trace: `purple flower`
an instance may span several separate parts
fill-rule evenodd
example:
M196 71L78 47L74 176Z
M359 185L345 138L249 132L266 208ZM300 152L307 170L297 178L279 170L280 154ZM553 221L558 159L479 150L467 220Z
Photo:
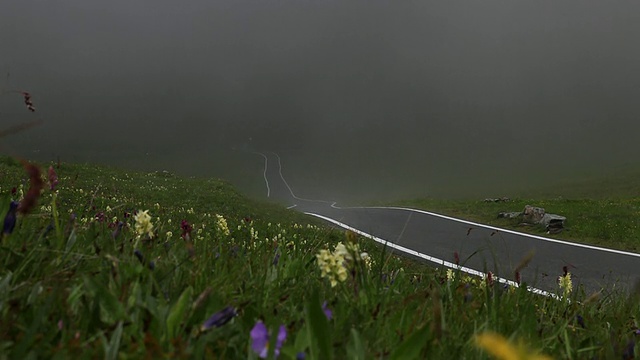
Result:
M54 166L50 166L48 170L48 177L50 184L50 190L52 190L53 191L58 183L58 177L53 167Z
M306 353L304 352L298 352L296 356L296 360L305 360L306 358Z
M99 222L104 222L106 218L106 214L105 216L104 212L97 212L95 216L95 220Z
M12 233L15 227L17 218L16 213L19 203L15 201L12 201L9 206L9 210L5 216L4 221L3 230L3 234L8 235Z
M280 257L280 255L281 257L280 252L277 252L272 262L273 266L277 266L279 262Z
M622 356L624 360L630 359L634 359L635 357L635 342L632 338L627 344L623 351L623 356Z
M124 225L125 224L121 221L119 221L116 228L112 233L112 237L115 239L119 236Z
M258 321L253 328L250 333L252 341L252 348L255 353L261 358L266 358L268 354L269 350L269 335L268 331L266 327L262 321ZM287 335L286 328L283 324L279 328L277 339L274 351L275 357L279 356L280 350L285 340Z
M141 254L140 250L136 249L134 252L134 254L138 259L140 262L144 264L144 257L142 253Z
M210 318L205 321L201 327L201 331L205 331L210 329L214 327L218 328L229 322L231 319L237 315L236 311L233 307L229 306L220 311L216 312Z
M190 235L193 228L192 227L189 223L188 221L183 219L181 222L181 228L182 232L181 237L185 240L190 240Z
M327 320L331 320L332 318L332 310L327 307L327 303L325 300L322 305L322 309L324 313L327 318Z
M578 314L576 317L577 321L578 324L583 328L585 328L585 325L584 320L582 316Z

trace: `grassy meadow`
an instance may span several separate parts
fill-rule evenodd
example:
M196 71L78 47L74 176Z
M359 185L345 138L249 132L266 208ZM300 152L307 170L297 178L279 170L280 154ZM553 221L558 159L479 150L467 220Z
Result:
M0 262L0 357L10 359L62 358L135 359L139 358L292 359L627 359L635 357L640 305L637 292L622 295L605 289L593 295L573 287L568 274L557 287L557 299L531 294L525 287L504 286L496 276L512 279L514 274L493 274L485 278L474 278L450 269L434 268L405 259L364 238L330 228L299 213L243 197L229 184L216 179L184 178L165 172L140 173L91 165L62 163L31 164L3 156L0 160L0 215L4 220ZM569 215L572 234L578 219ZM550 205L548 211L563 213ZM487 215L496 209L485 208Z

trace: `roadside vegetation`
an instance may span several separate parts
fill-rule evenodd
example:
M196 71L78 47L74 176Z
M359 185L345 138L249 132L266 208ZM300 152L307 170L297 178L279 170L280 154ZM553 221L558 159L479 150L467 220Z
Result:
M504 202L487 202L482 199L448 200L429 198L405 200L392 205L421 209L468 220L543 236L623 250L640 252L640 172L628 169L616 176L585 178L579 181L565 181L542 188L528 190L513 194L506 194L511 198ZM566 216L565 229L557 234L548 234L543 227L523 225L519 219L498 218L498 213L522 211L526 205L545 208L546 212Z
M400 257L389 250L355 234L332 229L304 215L245 198L224 181L181 177L165 172L139 173L90 165L60 163L34 164L6 157L0 158L0 217L4 219L0 263L0 358L125 358L322 359L540 359L552 358L587 359L631 358L635 357L639 309L638 292L616 293L605 289L592 295L572 286L571 275L558 269L557 297L545 297L528 292L525 285L505 285L498 277L513 279L515 274L492 274L484 278L468 276L454 269L437 269ZM518 271L526 272L526 258ZM563 213L549 205L549 211ZM453 253L450 261L459 262Z

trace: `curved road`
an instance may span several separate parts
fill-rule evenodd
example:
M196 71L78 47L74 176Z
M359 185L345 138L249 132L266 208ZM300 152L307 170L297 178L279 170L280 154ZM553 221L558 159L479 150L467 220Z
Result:
M531 291L553 296L557 289L557 277L562 274L562 266L568 266L575 286L582 283L589 294L615 282L618 287L628 288L639 280L640 254L632 253L551 239L483 225L415 209L374 207L339 207L328 201L305 199L294 191L295 178L286 171L279 156L274 153L255 153L265 158L264 179L268 189L268 196L288 207L325 220L337 226L353 230L404 253L433 263L438 266L457 267L452 263L455 251L459 253L462 271L481 276L488 271L501 276L498 281L513 284L514 270L520 261L533 251L535 255L527 267L521 273L522 281L532 286Z

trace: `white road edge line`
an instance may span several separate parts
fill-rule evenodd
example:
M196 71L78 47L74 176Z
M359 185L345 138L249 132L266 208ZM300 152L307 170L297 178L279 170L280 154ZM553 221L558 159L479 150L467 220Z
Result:
M512 234L539 240L562 244L565 245L585 248L595 250L613 253L635 257L640 257L640 254L626 251L601 247L578 243L574 243L561 240L523 233L512 230L500 228L488 225L481 224L448 216L427 211L417 209L401 207L349 207L341 208L343 207L332 206L333 208L340 209L387 209L409 211L421 213L428 215L462 223L470 225Z
M330 203L329 201L319 200L313 200L309 199L301 198L295 195L290 186L283 176L282 171L281 159L279 155L277 153L273 152L273 154L277 157L278 161L279 169L279 174L282 180L285 184L293 198L303 201L315 202Z
M287 209L291 209L296 207L298 205L296 204L293 205L289 206L288 205Z
M403 252L407 254L412 255L442 266L453 269L456 269L471 275L477 276L482 278L486 278L487 274L477 270L462 266L431 256L413 250L377 237L325 216L309 212L305 212L306 215L314 216L366 237L371 239L381 244ZM527 285L527 290L533 293L559 300L561 299L558 295L536 288ZM515 287L520 287L517 283L513 281L495 276L495 281Z
M265 160L265 162L263 174L263 178L264 178L267 189L267 197L270 197L270 190L269 183L267 177L267 172L268 160L267 156L259 152L255 152L253 153L262 156Z

